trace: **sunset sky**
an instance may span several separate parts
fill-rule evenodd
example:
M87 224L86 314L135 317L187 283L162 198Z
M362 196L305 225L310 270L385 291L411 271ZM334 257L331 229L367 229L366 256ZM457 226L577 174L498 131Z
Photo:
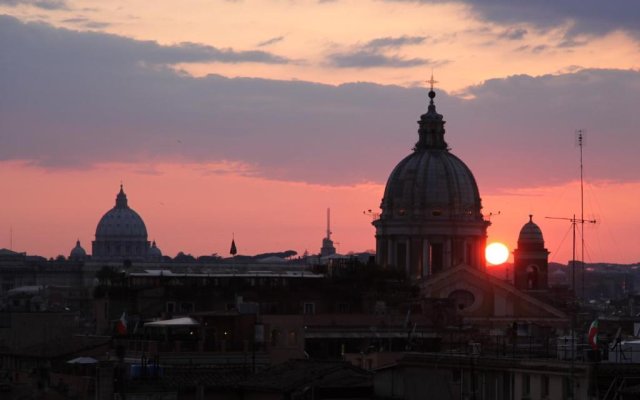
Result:
M580 216L579 154L574 131L584 129L585 217L598 223L585 225L586 262L640 262L640 22L640 4L635 0L608 2L589 0L538 1L490 0L152 0L0 0L0 218L0 247L46 256L67 255L78 238L89 252L99 218L112 207L122 180L131 205L144 219L150 236L166 254L227 255L233 233L241 255L290 249L318 253L325 230L326 207L331 207L333 238L340 253L373 249L376 241L368 210L378 211L386 179L396 163L409 154L417 139L417 118L427 110L426 81L433 71L436 81L436 106L447 122L446 141L475 174L490 227L488 240L503 242L513 249L520 229L531 213L543 231L551 260L566 263L571 257L571 223L544 218Z

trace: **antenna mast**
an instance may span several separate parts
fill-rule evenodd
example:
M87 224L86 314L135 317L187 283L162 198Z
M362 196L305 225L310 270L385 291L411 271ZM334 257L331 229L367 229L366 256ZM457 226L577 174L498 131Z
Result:
M582 285L581 296L584 301L585 297L585 273L586 271L585 266L584 251L585 241L584 234L585 236L584 223L586 222L594 224L598 221L594 220L584 220L584 188L583 169L584 171L583 162L583 149L586 130L582 129L578 129L576 132L576 140L579 147L580 159L580 190L581 212L581 216L579 222L581 225L581 263Z
M330 239L331 234L330 225L330 208L327 208L327 239Z
M584 302L585 298L585 272L584 249L584 245L585 241L584 236L584 197L583 174L583 138L584 130L579 128L576 132L577 138L580 154L580 188L581 210L581 215L580 219L581 227L581 263L582 285L581 296Z

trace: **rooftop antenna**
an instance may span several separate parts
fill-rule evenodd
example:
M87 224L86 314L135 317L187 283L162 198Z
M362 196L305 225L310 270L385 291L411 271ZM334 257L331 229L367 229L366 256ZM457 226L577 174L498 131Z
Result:
M331 233L332 233L330 227L330 208L327 208L327 239L330 239Z
M574 292L575 297L576 286L575 288L575 275L576 253L576 224L580 223L582 226L585 222L590 223L596 223L596 220L586 220L582 218L576 218L575 213L572 218L562 217L544 217L548 219L563 220L569 221L572 225L573 236L572 251L572 261L571 276L572 282L571 287ZM583 289L584 292L584 286Z
M590 221L585 221L584 216L584 196L583 173L583 147L585 140L584 136L586 132L584 129L576 129L576 135L577 145L579 146L580 160L580 188L581 210L581 215L580 219L581 227L581 265L582 283L581 296L584 302L585 296L585 272L584 249L584 245L585 241L584 236L584 222L596 223L596 220Z

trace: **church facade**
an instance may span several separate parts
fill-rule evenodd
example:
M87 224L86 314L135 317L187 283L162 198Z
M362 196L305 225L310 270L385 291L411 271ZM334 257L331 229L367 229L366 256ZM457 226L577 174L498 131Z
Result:
M549 303L548 282L548 254L540 228L534 223L532 215L520 231L517 248L514 252L514 281L502 280L488 273L486 269L485 252L489 222L483 218L481 199L476 181L470 169L451 152L444 138L445 133L443 116L437 112L434 102L436 95L432 87L428 94L430 99L427 112L420 117L417 142L412 153L399 162L389 176L381 204L381 215L373 224L376 229L377 263L383 267L402 271L406 277L419 284L421 296L426 299L445 299L453 304L455 311L467 324L488 329L507 328L517 321L527 326L532 325L554 328L566 327L568 320L567 314Z

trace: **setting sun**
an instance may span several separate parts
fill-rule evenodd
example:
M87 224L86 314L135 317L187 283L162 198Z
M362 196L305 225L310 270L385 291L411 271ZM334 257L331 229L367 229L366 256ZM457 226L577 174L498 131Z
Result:
M495 242L490 244L486 247L485 254L487 260L490 264L494 265L498 265L503 263L508 260L509 255L509 251L506 245L498 242Z

